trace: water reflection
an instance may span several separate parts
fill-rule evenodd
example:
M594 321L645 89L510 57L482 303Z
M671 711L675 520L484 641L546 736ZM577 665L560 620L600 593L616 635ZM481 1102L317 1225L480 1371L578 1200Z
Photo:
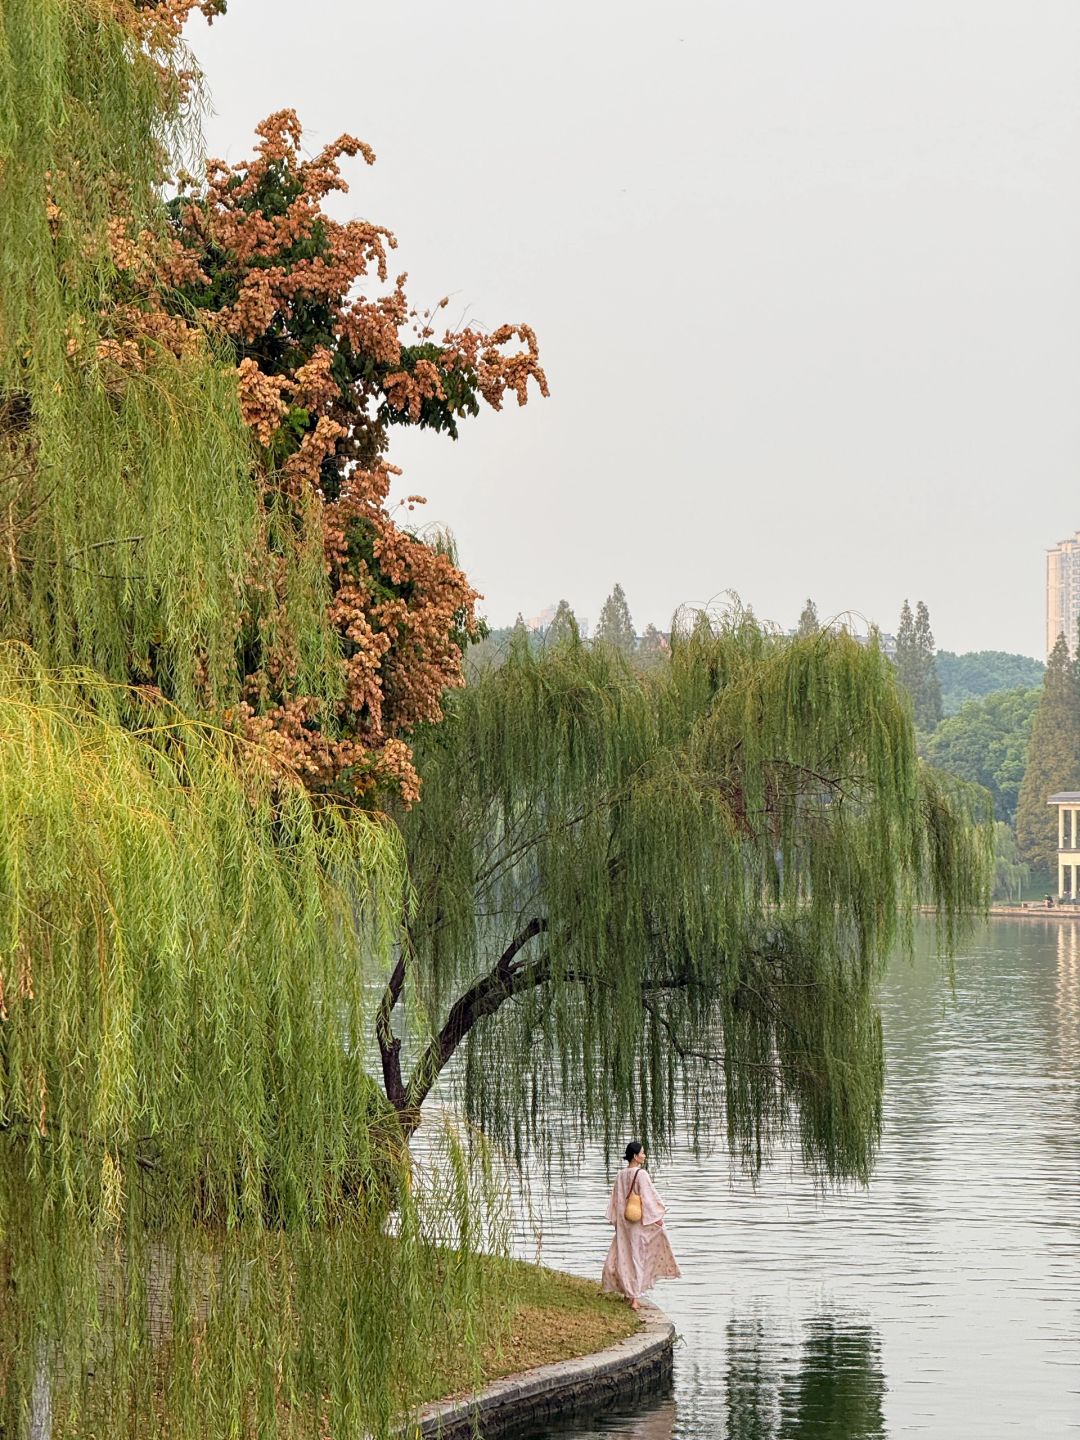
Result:
M764 1320L733 1321L727 1325L727 1343L729 1358L726 1392L726 1412L728 1436L733 1440L772 1440L776 1436L779 1417L779 1376Z
M1059 1023L1059 1035L1063 1059L1075 1061L1080 1057L1080 924L1069 922L1058 922L1057 939L1057 984L1056 1005Z
M871 1326L838 1323L833 1317L823 1316L806 1321L804 1336L793 1369L784 1370L776 1342L765 1321L732 1321L727 1328L728 1370L726 1388L727 1440L883 1440L886 1434L883 1404L886 1385L881 1363L879 1338Z
M645 1440L856 1440L917 1435L958 1440L1030 1440L1034 1436L1080 1439L1080 922L1029 921L994 923L958 958L952 983L928 947L891 965L882 993L887 1072L883 1149L869 1189L819 1193L803 1174L797 1153L779 1154L755 1187L729 1169L726 1155L677 1153L656 1163L684 1279L659 1285L655 1298L674 1320L683 1342L676 1351L675 1408L625 1410L571 1431L574 1440ZM600 1149L588 1147L579 1169L538 1202L544 1209L544 1261L598 1277L610 1236L603 1219L611 1171Z
M589 1421L571 1420L547 1429L543 1433L543 1440L557 1440L572 1433L572 1440L610 1440L614 1437L630 1437L634 1440L673 1440L679 1433L676 1426L677 1412L674 1399L668 1397L658 1400L647 1400L630 1410L619 1408L593 1416Z
M673 1400L668 1400L638 1418L634 1433L641 1440L671 1440L675 1434L676 1408Z
M778 1431L779 1440L842 1439L876 1440L886 1435L883 1407L886 1386L880 1360L880 1340L869 1325L843 1327L824 1316L809 1323L797 1374L784 1391L781 1401L782 1420Z

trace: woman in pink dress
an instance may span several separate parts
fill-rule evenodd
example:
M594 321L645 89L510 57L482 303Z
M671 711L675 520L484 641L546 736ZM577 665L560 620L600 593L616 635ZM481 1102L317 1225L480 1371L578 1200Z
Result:
M639 1309L639 1297L661 1278L678 1278L680 1273L664 1229L665 1207L644 1167L646 1156L641 1142L633 1141L626 1148L627 1167L616 1176L607 1210L607 1219L616 1229L603 1270L602 1287L605 1291L621 1293L629 1299L632 1309ZM631 1193L636 1194L641 1202L641 1220L627 1220L625 1212Z

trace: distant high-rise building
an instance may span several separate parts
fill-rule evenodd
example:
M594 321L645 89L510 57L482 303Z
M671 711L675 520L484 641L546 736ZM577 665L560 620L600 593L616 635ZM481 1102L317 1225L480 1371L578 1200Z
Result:
M1064 634L1071 650L1075 652L1077 637L1077 624L1080 617L1080 530L1075 535L1062 541L1047 552L1046 617L1046 652L1048 657L1060 635Z

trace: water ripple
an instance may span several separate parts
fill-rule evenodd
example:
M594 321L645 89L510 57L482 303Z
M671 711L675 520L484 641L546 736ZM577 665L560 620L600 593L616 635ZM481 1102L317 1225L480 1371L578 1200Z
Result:
M892 964L882 995L888 1068L882 1152L869 1189L820 1196L789 1155L779 1156L757 1188L730 1173L726 1156L671 1158L654 1176L669 1205L669 1229L685 1278L659 1286L655 1297L674 1319L681 1337L673 1398L557 1432L566 1440L619 1436L631 1440L860 1440L917 1435L963 1440L1080 1436L1080 925L996 923L958 960L952 987L929 954ZM543 1253L546 1263L597 1275L609 1240L603 1217L609 1182L601 1155L589 1151L579 1172L545 1207Z

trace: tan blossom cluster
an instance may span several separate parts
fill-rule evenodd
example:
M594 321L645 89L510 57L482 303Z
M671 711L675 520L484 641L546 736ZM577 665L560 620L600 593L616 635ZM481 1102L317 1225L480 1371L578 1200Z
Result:
M112 0L112 13L149 48L157 50L166 49L178 39L190 15L195 11L201 12L208 21L225 12L227 0Z
M392 791L407 805L419 797L420 784L405 737L420 723L441 720L444 690L461 683L461 651L456 636L475 629L474 606L477 596L451 558L397 526L385 503L395 468L382 464L372 471L352 471L337 500L323 504L324 549L332 593L330 618L341 640L344 695L330 727L322 704L309 696L287 694L297 667L286 638L266 648L260 673L249 677L250 700L238 712L245 734L263 744L274 768L299 777L311 788L368 797Z
M530 381L548 393L534 332L527 326L503 326L489 335L471 328L445 334L435 346L432 320L409 307L403 273L389 283L389 254L398 244L390 229L364 220L338 222L322 208L328 194L348 190L340 161L356 155L373 164L373 150L355 137L344 135L307 160L301 155L301 126L295 111L282 109L257 126L259 141L254 158L235 167L216 160L208 166L205 190L193 194L179 209L177 271L187 266L186 287L195 284L201 256L213 255L214 277L231 298L214 313L213 322L264 368L280 369L276 356L268 367L263 337L272 336L277 350L304 342L294 329L301 308L319 305L331 319L339 378L320 398L320 414L346 427L334 453L340 461L370 463L383 452L387 423L420 422L426 400L448 404L447 375L461 377L489 404L499 409L507 389L524 405ZM438 358L411 353L416 346L432 350Z
M288 384L284 377L264 374L252 358L245 356L238 368L238 387L242 412L245 422L253 432L261 445L269 446L289 408L282 396Z
M328 194L347 189L339 164L347 156L375 160L368 146L347 135L304 160L298 117L286 109L262 122L255 158L235 167L211 161L202 191L189 186L172 205L173 229L168 243L126 218L119 197L103 240L117 281L96 325L71 330L68 353L96 357L114 391L161 346L180 356L203 342L206 326L228 339L236 353L238 403L262 455L267 525L250 563L255 668L245 676L246 700L235 718L248 735L261 742L272 767L300 776L308 786L375 800L391 791L408 805L420 794L408 738L418 725L440 720L444 692L462 681L462 644L477 633L476 594L449 554L396 522L388 496L397 471L384 460L388 428L395 424L433 425L455 434L457 417L476 412L478 398L498 409L509 389L525 404L530 380L547 393L535 337L527 326L505 326L488 335L469 328L435 341L430 316L410 309L403 274L390 280L388 258L397 241L388 229L365 221L336 222L322 208ZM302 647L289 624L290 569L269 521L284 511L300 544L320 548L331 595L328 616L340 643L340 673L327 688L344 696L335 707L297 690ZM148 46L177 30L193 7L189 0L139 8ZM412 494L405 501L407 514L423 499Z
M238 388L243 413L266 457L266 483L281 504L321 504L324 554L331 592L329 617L340 639L343 699L332 717L312 697L293 693L297 662L283 613L271 616L259 671L248 677L249 702L242 713L246 732L264 742L276 765L301 775L310 786L369 796L390 788L409 804L420 791L407 739L417 725L441 719L443 693L462 681L462 641L476 632L475 593L450 556L398 524L389 510L389 490L397 471L384 460L387 426L400 423L452 425L455 415L468 413L473 393L497 409L509 389L524 404L530 380L548 393L534 334L527 326L506 326L488 335L469 328L435 342L431 318L410 308L403 274L390 280L389 255L398 242L388 229L365 220L337 221L324 212L326 196L347 189L340 161L353 156L373 164L371 148L345 135L308 160L301 153L301 127L295 112L283 109L259 125L256 155L238 166L212 161L203 188L190 187L175 205L176 253L163 264L162 275L239 351ZM284 572L262 559L262 584L284 584ZM408 511L423 499L409 496Z
M539 362L539 347L534 331L527 324L501 326L489 334L468 329L458 332L447 332L443 340L443 346L449 362L471 370L477 376L477 387L486 402L496 410L500 409L507 389L515 393L519 406L527 404L529 380L536 380L543 395L549 394L546 379ZM506 354L501 347L515 341L526 348Z

